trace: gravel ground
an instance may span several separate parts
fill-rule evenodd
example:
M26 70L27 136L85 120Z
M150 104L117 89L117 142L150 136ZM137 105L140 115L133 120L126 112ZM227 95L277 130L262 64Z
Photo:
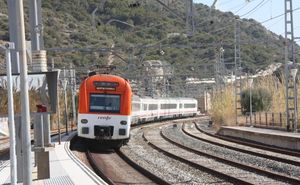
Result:
M227 141L213 137L212 137L201 132L199 130L195 128L194 124L186 124L185 129L187 131L191 134L196 136L199 137L204 138L208 140L224 144L224 145L231 146L242 149L252 151L263 154L277 157L294 161L300 162L300 158L288 155L278 153L261 149L256 148L243 145L232 142ZM206 124L198 124L196 125L201 127L201 130L204 126L207 130L208 129Z
M195 154L184 149L182 149L168 142L161 138L159 132L153 129L148 132L146 132L146 137L153 143L173 154L181 157L182 158L187 159L193 162L209 168L229 175L243 180L249 182L256 184L288 184L283 182L272 179L262 175L245 170L219 162L213 159L196 154ZM179 129L176 127L171 127L175 130ZM190 147L194 148L193 146Z
M164 131L165 134L172 139L177 141L185 145L186 146L192 147L197 150L201 151L205 151L207 153L231 160L237 162L255 166L263 169L272 171L276 172L295 177L300 177L300 168L295 166L279 162L273 161L275 160L270 160L260 157L258 157L243 153L217 146L198 140L186 135L181 131L180 127L177 128L167 127Z
M142 137L142 133L143 129L136 129L131 131L131 138L127 146L121 148L123 152L127 154L129 158L130 158L148 170L163 178L167 181L171 182L173 184L230 184L232 183L225 182L221 179L219 179L201 171L193 168L187 165L181 163L166 156L150 147L143 141Z

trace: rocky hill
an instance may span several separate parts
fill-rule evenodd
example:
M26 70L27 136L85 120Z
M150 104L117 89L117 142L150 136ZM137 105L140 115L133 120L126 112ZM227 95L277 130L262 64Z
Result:
M224 59L226 64L234 63L234 21L237 17L230 12L210 11L209 7L199 4L194 4L195 16L195 33L191 36L186 35L185 8L184 1L176 0L124 0L120 1L114 0L42 0L45 49L62 48L89 48L91 49L70 52L56 51L48 51L48 58L54 58L57 67L68 66L72 63L80 70L84 71L92 65L113 64L118 66L115 72L122 75L128 70L128 65L137 67L141 65L141 61L150 60L161 60L172 66L175 73L184 77L204 73L203 64L213 65L219 57L220 46L224 48ZM241 56L244 70L251 73L272 63L283 63L284 39L269 31L253 19L241 19ZM0 1L0 41L9 41L7 7L7 0ZM212 75L214 68L209 66L207 74ZM25 10L28 13L28 2L24 0ZM229 70L233 65L226 65ZM28 32L27 39L31 39Z

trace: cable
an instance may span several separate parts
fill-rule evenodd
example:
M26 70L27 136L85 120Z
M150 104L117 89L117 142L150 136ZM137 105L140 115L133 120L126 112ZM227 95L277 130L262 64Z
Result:
M236 14L241 10L250 4L248 3L242 3L244 4L241 8L234 12L234 14Z
M264 3L265 0L262 0L261 2L252 9L246 13L240 16L241 17L242 17L256 10L260 5Z
M265 20L261 22L259 22L257 23L263 24L270 21L274 19L276 19L280 17L285 15L285 13L281 13L283 14L280 14L276 16ZM233 26L231 25L227 25L227 26L220 28L209 33L215 33L223 30L227 28ZM292 10L294 12L300 10L300 7L298 7Z
M286 14L284 13L281 14L276 16L265 20L261 22L258 22L262 24L266 22L270 21L274 19L276 19ZM292 10L294 12L298 10L300 10L300 7L296 8Z
M262 7L271 0L268 0L262 4L258 7L257 8L257 9L250 13L247 17L248 19L250 15L251 15L256 11Z
M268 26L268 28L270 28L281 22L283 19L283 18L282 16L279 20Z

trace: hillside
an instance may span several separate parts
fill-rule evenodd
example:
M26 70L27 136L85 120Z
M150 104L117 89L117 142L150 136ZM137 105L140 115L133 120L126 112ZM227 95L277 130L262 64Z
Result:
M234 22L235 16L229 12L212 11L209 18L209 7L199 4L195 4L195 33L190 37L186 36L185 22L184 18L185 7L181 0L163 0L175 14L168 11L155 0L124 0L120 1L112 0L66 0L62 1L52 0L42 0L45 48L93 48L92 51L62 52L48 52L48 58L54 58L57 67L67 66L71 63L75 64L78 70L86 71L86 67L91 65L112 63L117 65L116 73L123 74L128 71L128 64L135 64L136 71L141 64L141 60L161 60L173 66L174 72L185 77L196 76L204 72L202 64L213 65L218 57L218 52L221 46L225 49L224 58L226 63L234 63ZM241 54L244 70L251 73L272 63L283 61L284 39L269 31L254 20L242 19L241 24ZM0 1L0 41L7 41L9 37L8 32L7 1ZM213 75L213 67L209 67L209 75ZM113 52L106 50L113 47ZM25 3L27 12L27 0ZM93 11L95 16L93 21ZM26 38L29 39L29 33Z

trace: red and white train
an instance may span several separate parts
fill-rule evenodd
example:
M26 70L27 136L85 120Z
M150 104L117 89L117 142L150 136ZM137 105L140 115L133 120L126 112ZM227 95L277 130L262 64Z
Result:
M128 142L130 135L130 130L131 124L138 124L151 121L156 121L171 118L176 118L194 116L197 114L197 100L190 98L166 98L160 99L132 97L132 93L130 85L128 81L120 77L112 75L96 75L86 78L81 84L79 93L78 120L78 136L84 138L101 141L110 146L117 148Z

